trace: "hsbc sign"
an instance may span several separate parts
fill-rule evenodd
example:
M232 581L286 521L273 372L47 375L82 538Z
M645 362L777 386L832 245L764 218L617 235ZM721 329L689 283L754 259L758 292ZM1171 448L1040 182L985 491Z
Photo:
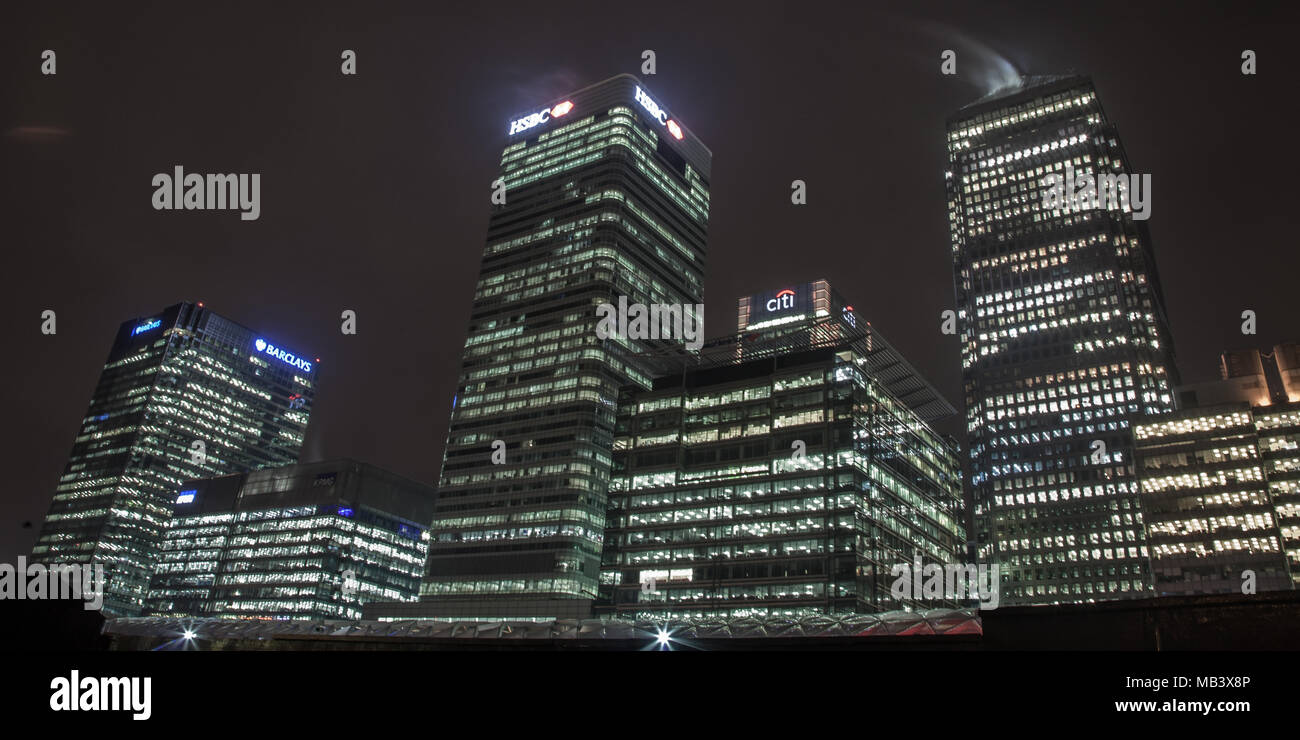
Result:
M636 101L662 125L666 127L672 136L679 140L683 139L683 133L680 127L676 122L669 118L666 112L637 85L635 95Z
M660 123L663 124L667 122L667 113L638 86L635 93L636 100Z
M531 129L548 121L552 118L562 117L572 110L575 105L570 101L565 101L551 108L545 109L516 120L511 123L508 135L512 135Z

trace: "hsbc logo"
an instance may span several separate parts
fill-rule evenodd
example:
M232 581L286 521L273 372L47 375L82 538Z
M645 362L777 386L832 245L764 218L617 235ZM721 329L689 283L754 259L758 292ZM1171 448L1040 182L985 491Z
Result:
M562 117L572 110L575 105L570 101L565 101L551 108L543 110L512 122L509 131L510 136L533 128L546 122L552 118Z
M666 127L674 138L681 140L683 137L683 133L679 125L674 121L668 118L668 114L637 85L635 95L635 100L662 125Z
M638 86L635 93L636 100L660 123L665 124L667 120L667 113Z
M767 311L770 312L792 308L794 306L795 292L789 289L785 289L777 293L775 297L767 301L766 306Z

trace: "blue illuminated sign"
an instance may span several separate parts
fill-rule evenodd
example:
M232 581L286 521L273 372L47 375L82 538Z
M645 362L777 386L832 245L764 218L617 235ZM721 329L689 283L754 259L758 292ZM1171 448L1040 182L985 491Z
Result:
M153 319L146 322L135 327L132 332L132 336L134 336L161 326L161 318L157 319Z
M352 517L354 514L354 509L342 506L339 506L337 511L340 516L347 517Z
M271 355L284 362L300 369L306 372L311 372L312 367L312 363L302 358L300 358L260 338L255 340L254 345L257 352Z
M176 504L189 503L194 501L197 490L192 488L191 490L181 491L175 502Z

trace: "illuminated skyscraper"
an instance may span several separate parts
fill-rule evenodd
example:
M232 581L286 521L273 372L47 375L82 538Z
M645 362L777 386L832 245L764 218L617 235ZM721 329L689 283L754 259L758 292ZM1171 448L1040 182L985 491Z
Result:
M964 383L974 530L979 561L1001 565L1003 604L1104 600L1151 595L1152 585L1141 503L1133 468L1130 420L1173 410L1172 388L1176 383L1172 346L1148 231L1129 204L1076 208L1067 202L1048 204L1044 178L1072 173L1073 183L1102 174L1134 174L1113 124L1107 118L1088 77L1032 77L963 108L948 121L946 181Z
M315 392L316 362L294 354L269 339L188 301L122 324L111 349L32 555L41 562L93 562L105 565L104 611L110 615L133 616L140 614L157 557L161 534L171 517L177 486L181 481L292 463L298 459Z
M700 304L709 200L710 153L657 96L632 76L622 75L527 110L500 125L506 142L499 172L506 202L493 205L451 420L419 613L423 616L567 616L585 614L595 596L604 534L615 412L620 387L629 382L649 386L649 378L625 358L645 347L641 341L597 338L597 303Z

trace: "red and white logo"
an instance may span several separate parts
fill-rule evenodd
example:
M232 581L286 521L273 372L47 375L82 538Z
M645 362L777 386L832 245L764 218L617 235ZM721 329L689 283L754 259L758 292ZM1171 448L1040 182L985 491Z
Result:
M769 312L791 308L794 306L795 292L790 289L785 289L778 292L774 298L768 300L766 304L766 308Z

